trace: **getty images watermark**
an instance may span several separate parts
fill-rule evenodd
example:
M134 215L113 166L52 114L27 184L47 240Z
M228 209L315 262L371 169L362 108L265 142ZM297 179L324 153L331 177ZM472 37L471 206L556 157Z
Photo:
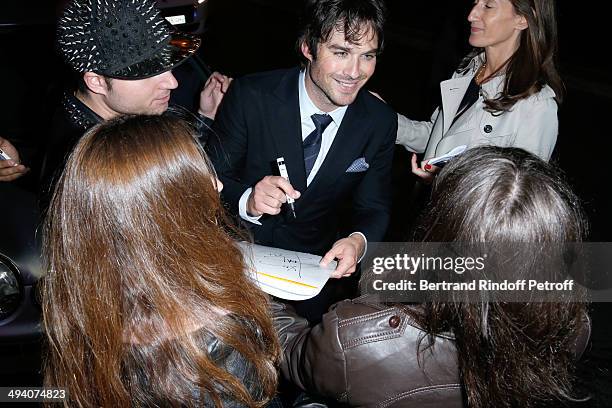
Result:
M506 243L490 244L434 243L379 243L362 261L361 292L378 294L382 301L421 302L430 300L468 302L494 301L519 302L612 301L612 275L609 271L612 264L612 243Z
M506 279L500 282L496 282L489 279L473 279L468 282L450 282L446 281L436 282L431 282L426 279L421 279L417 282L412 280L403 279L398 282L387 282L383 279L375 279L373 283L373 288L378 291L391 290L416 290L418 284L419 290L503 290L507 291L526 290L561 290L565 291L572 290L574 283L574 279L567 279L562 282L539 281L535 279L510 281ZM389 271L404 271L412 275L419 271L448 271L458 274L475 271L485 271L487 255L479 257L456 257L426 256L422 254L418 256L412 256L405 253L387 257L376 257L372 259L372 274L379 275Z

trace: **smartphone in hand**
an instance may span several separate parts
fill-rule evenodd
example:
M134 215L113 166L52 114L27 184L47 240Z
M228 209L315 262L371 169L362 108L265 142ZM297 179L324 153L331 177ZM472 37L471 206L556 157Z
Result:
M6 153L1 149L0 150L0 160L11 160L12 158Z
M439 168L442 168L450 161L451 157L448 157L441 160L439 160L434 163L429 162L427 163L435 166Z
M461 145L456 147L447 153L441 156L433 158L427 161L428 164L436 166L440 168L444 167L452 158L462 153L467 149L467 145Z

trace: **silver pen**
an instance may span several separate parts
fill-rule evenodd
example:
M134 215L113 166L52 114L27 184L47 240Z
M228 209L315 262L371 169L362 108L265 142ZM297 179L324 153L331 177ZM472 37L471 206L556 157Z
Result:
M287 170L285 164L284 157L280 157L276 159L279 172L280 176L287 180L289 182L290 182ZM292 214L294 218L297 218L294 205L294 199L288 195L286 195L287 200L287 204L288 204L291 210Z

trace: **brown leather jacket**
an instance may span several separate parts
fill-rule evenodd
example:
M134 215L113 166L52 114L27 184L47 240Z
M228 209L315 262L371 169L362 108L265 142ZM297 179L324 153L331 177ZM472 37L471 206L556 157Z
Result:
M273 304L273 318L284 352L284 360L280 368L284 376L302 389L352 406L369 407L430 407L457 408L464 407L455 347L452 334L436 336L434 347L427 348L428 342L424 332L405 310L377 303L374 297L366 295L356 299L339 302L324 316L320 324L310 329L306 320L296 315L290 307L279 303ZM579 337L576 347L579 356L584 351L591 330L587 318L584 332ZM421 340L423 352L416 354ZM412 306L414 310L418 310L418 306Z

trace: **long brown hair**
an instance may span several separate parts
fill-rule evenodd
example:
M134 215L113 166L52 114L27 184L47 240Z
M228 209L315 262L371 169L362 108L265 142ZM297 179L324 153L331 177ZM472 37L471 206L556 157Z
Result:
M451 330L455 336L459 365L469 407L531 407L570 398L577 337L585 323L586 304L582 302L516 303L492 302L483 297L480 302L430 302L425 305L424 314L416 317L427 331L430 347L435 341L434 335ZM517 148L477 147L455 159L436 177L430 208L421 226L424 241L500 244L527 243L534 247L549 248L557 243L580 242L587 232L587 223L578 200L556 169L530 153Z
M44 255L47 272L42 285L44 323L49 345L45 368L45 384L67 388L70 406L193 406L212 403L218 406L228 397L245 406L262 406L274 394L277 383L275 364L279 355L279 346L268 315L268 299L245 275L242 255L224 228L226 219L214 183L214 174L202 149L194 140L191 129L177 118L158 116L123 117L93 128L77 144L58 183L45 224L44 237ZM209 355L209 345L216 341L241 354L254 375L245 379L216 364L217 355Z
M510 110L516 102L539 92L545 85L549 85L555 93L557 103L562 103L565 89L555 64L557 49L557 26L554 0L510 0L516 13L525 17L529 25L521 34L519 47L506 63L504 67L505 75L502 93L498 96L484 101L486 111L494 113L501 113ZM461 63L458 72L465 70L471 60L484 50L476 47Z

